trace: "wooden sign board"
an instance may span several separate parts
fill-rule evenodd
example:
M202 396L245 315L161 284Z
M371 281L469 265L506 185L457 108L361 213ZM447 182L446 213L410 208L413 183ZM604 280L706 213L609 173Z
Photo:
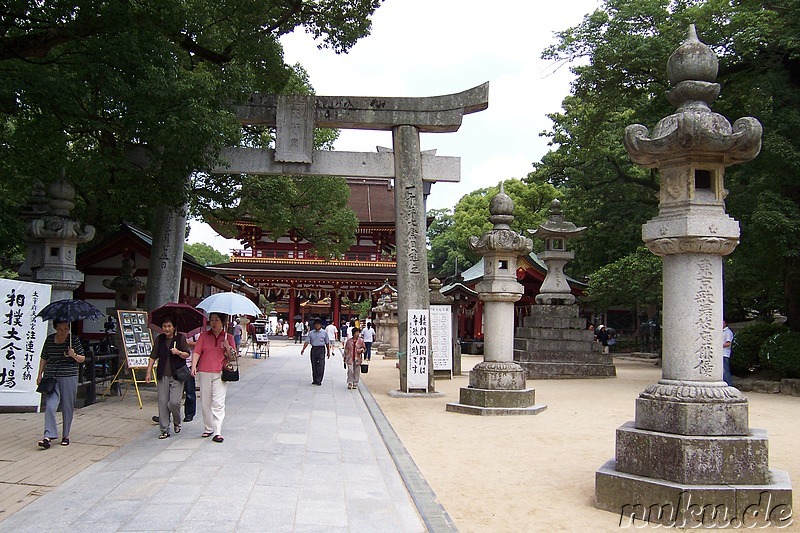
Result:
M122 340L122 345L125 350L127 368L143 368L148 366L149 357L152 351L153 342L152 335L148 327L148 314L144 311L139 311L117 310L119 329Z

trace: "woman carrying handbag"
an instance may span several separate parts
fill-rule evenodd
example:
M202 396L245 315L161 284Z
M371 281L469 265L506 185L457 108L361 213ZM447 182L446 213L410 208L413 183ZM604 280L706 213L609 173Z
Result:
M228 318L225 314L212 312L209 316L210 329L199 336L193 355L192 366L192 374L196 376L199 382L204 430L201 436L205 438L213 436L212 441L221 443L225 440L221 433L221 429L225 414L225 407L227 383L222 377L223 371L229 361L236 361L236 354L234 338L231 334L225 332L225 323Z
M184 386L183 382L188 378L183 374L187 371L186 360L191 353L185 336L176 331L173 317L165 316L162 320L162 332L156 339L149 360L144 382L149 383L151 379L152 369L156 360L158 361L157 371L158 385L157 389L158 409L159 413L158 418L160 429L159 439L165 439L170 437L169 425L171 416L175 433L181 433L181 402Z

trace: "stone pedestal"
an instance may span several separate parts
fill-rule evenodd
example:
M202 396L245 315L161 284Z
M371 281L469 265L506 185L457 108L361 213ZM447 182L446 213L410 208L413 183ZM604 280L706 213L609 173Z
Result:
M577 305L550 305L535 305L530 307L530 316L524 318L522 326L516 329L514 341L514 359L525 370L527 379L603 378L617 376L611 355L602 353L602 346L594 340L594 334L586 329L584 319L579 316L579 309Z

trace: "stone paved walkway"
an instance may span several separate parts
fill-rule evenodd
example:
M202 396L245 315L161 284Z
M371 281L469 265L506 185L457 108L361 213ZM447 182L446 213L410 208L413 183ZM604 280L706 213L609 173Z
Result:
M341 356L329 360L323 386L311 386L309 358L300 355L298 346L274 344L269 359L244 360L241 382L229 384L226 420L223 426L224 444L199 437L203 429L200 412L194 422L184 424L182 433L159 441L157 426L152 424L133 440L1 521L1 531L296 531L389 531L418 532L426 529L392 458L405 450L389 452L364 401L374 409L368 391L348 391ZM77 425L73 430L73 446L34 451L30 467L59 461L59 456L77 449L82 436ZM138 414L146 421L156 410L152 397ZM41 429L25 439L24 446L34 448ZM102 404L105 417L119 400L112 399ZM429 499L427 510L437 511L437 504ZM123 403L135 403L135 398L127 397Z

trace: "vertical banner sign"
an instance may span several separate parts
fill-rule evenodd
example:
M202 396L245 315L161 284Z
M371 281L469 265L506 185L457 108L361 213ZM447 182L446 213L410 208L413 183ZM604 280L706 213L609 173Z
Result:
M434 370L452 370L452 328L451 324L452 316L452 310L450 305L430 305L430 323L431 345Z
M407 363L407 389L424 389L427 393L428 387L428 362L429 350L428 352L430 330L429 325L429 314L427 309L408 309L407 339L408 344Z
M152 340L150 331L148 327L148 317L147 312L141 311L130 311L118 310L118 324L120 325L124 348L126 355L126 360L128 368L142 368L148 366L148 362L152 349Z
M36 391L37 385L36 381L40 362L40 356L47 333L47 322L37 317L37 313L50 302L51 286L47 284L32 283L15 280L0 279L0 314L2 322L0 329L0 407L32 407L38 411L42 397Z

